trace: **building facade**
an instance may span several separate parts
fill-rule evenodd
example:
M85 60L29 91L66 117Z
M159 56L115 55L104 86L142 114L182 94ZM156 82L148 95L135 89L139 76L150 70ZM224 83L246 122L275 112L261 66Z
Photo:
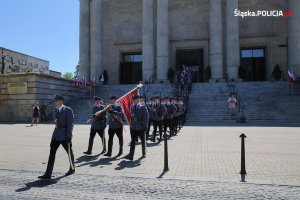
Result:
M31 56L15 51L9 49L3 48L2 51L3 52L1 56L5 58L4 60L5 66L4 74L8 74L25 73L31 72L43 74L49 74L49 61L48 61L38 58ZM2 68L2 59L0 62L0 68Z
M181 69L183 65L190 67L193 71L193 82L204 82L206 72L206 68L210 67L211 73L210 81L222 81L227 75L234 80L240 78L242 71L246 75L242 78L252 81L261 81L270 80L275 65L279 65L284 74L290 69L300 76L300 2L296 0L171 0L80 0L80 57L79 65L80 76L89 79L100 76L105 69L108 73L108 84L117 84L135 83L139 81L166 81L169 67L175 71ZM240 16L247 13L264 11L260 16ZM292 15L287 17L281 15Z

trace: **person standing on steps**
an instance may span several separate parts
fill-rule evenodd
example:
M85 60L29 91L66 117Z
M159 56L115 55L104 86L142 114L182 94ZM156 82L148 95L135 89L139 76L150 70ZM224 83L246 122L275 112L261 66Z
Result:
M132 161L134 157L135 147L136 142L135 142L137 138L140 138L142 146L142 157L146 159L146 147L145 132L147 128L148 124L149 117L148 112L146 106L140 103L140 96L138 95L134 95L133 98L133 103L130 109L131 119L130 127L130 131L132 136L132 139L129 154L124 158Z
M74 118L73 111L70 107L63 105L64 97L60 95L55 95L54 99L55 107L56 107L53 114L55 123L55 128L53 133L51 142L50 147L50 153L49 157L46 171L44 175L37 177L40 179L51 179L55 161L56 152L61 144L67 153L70 164L70 166L69 170L66 174L66 176L76 173L75 172L74 157L72 147L72 140L73 134L72 136L73 128L73 122Z
M92 151L95 135L98 133L102 141L103 150L102 150L101 154L105 153L106 151L105 129L106 127L106 112L104 112L101 114L93 119L90 131L90 135L89 139L88 150L85 152L82 153L89 155L92 154ZM101 102L101 98L96 96L94 98L93 112L93 116L96 112L100 111L104 109L104 107Z
M236 114L237 99L236 98L234 94L235 93L231 93L229 98L227 102L228 102L228 104L231 116L235 116Z
M116 101L117 97L112 95L111 97L110 95L110 103L111 105L108 111L109 128L108 133L109 137L108 144L108 150L106 154L103 156L108 156L109 158L112 154L113 140L115 134L116 134L119 140L119 152L117 156L119 157L120 156L123 154L123 128L125 119L125 115L122 106L117 103Z

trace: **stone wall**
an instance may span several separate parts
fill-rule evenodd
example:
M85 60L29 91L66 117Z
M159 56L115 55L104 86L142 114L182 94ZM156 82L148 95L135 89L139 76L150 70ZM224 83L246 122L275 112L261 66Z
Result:
M87 95L88 91L81 89L75 89L73 86L73 81L67 80L61 78L57 78L45 75L35 74L17 74L15 75L1 75L0 78L0 122L30 122L32 115L32 110L33 104L37 101L40 103L48 104L53 98L53 94L64 94L68 92L65 96L65 102L72 98ZM8 90L8 85L12 83L26 83L27 85L26 91L16 91L18 88ZM49 104L47 107L47 113L52 112L53 104Z

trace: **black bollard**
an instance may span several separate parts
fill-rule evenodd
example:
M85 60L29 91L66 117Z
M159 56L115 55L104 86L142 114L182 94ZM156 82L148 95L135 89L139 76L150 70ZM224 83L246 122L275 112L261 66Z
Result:
M242 175L246 175L247 173L246 174L245 159L245 147L244 138L246 138L246 136L243 132L240 136L241 140L241 169L240 174Z
M167 145L168 141L167 135L165 132L164 137L164 170L162 171L169 171L168 162L168 143Z

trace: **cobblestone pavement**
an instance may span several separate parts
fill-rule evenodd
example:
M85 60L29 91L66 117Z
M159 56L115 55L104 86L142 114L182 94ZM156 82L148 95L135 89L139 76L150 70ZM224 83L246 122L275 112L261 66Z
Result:
M0 199L51 199L104 199L207 199L216 199L220 200L225 199L270 199L275 200L280 199L295 200L300 198L300 187L271 185L261 185L251 184L205 182L199 181L145 178L116 177L106 176L77 174L67 177L63 177L59 175L55 178L51 180L36 180L37 172L0 170Z

